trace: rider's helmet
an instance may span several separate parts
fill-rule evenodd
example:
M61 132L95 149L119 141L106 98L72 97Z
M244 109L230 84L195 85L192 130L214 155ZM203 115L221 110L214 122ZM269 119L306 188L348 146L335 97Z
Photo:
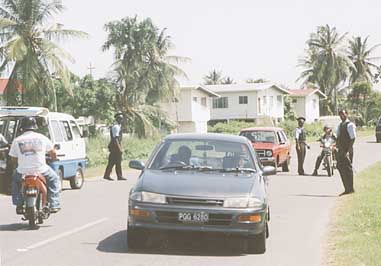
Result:
M36 120L34 117L23 117L21 121L20 128L22 131L35 130L39 129L38 128Z

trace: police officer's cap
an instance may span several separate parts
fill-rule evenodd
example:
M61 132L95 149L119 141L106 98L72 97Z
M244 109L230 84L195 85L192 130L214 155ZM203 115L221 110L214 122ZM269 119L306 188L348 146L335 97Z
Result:
M21 121L20 127L23 131L28 130L36 130L38 129L36 119L33 117L23 117Z
M304 121L302 122L306 121L305 117L300 116L300 117L297 118L297 121Z
M123 119L123 113L121 112L119 112L115 114L114 117L116 119Z

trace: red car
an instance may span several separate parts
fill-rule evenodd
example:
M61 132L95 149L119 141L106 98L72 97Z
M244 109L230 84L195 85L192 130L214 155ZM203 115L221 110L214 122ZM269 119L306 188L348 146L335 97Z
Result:
M259 157L262 164L265 165L271 165L277 168L281 166L283 172L288 172L289 170L291 154L290 147L290 142L287 137L283 129L275 127L255 127L253 128L247 128L241 130L240 135L248 138L251 142Z

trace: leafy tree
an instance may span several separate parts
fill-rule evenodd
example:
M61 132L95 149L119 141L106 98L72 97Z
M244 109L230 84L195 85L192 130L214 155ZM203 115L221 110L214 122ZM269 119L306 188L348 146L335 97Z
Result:
M255 79L250 78L246 80L246 83L264 83L269 81L263 78Z
M232 78L228 77L226 77L222 80L221 84L234 84L235 82Z
M305 57L299 61L299 65L306 69L301 74L299 79L303 79L305 83L311 82L317 85L323 93L325 93L328 97L327 102L323 103L323 107L330 107L330 109L323 109L323 114L332 113L337 113L337 92L341 85L343 85L348 78L350 73L350 68L355 67L346 55L344 49L344 40L347 34L340 35L337 31L335 27L332 28L328 25L318 27L317 33L312 33L309 40L307 41L308 47Z
M1 61L0 70L1 74L10 73L9 79L10 79L6 87L7 99L8 104L18 104L16 96L17 90L21 85L23 89L21 92L21 104L49 106L52 102L52 98L54 94L52 90L53 86L52 73L61 79L66 91L71 92L70 85L70 71L64 63L65 60L73 61L73 58L56 44L57 41L65 40L74 37L87 37L86 33L80 31L65 29L62 24L54 23L48 26L47 24L53 17L53 15L61 12L64 8L61 1L55 0L2 0L0 8L0 57Z
M149 18L139 21L136 17L130 18L128 17L121 20L108 23L105 26L108 37L102 48L105 51L112 49L114 53L114 68L113 72L115 81L118 86L117 102L119 107L127 117L127 127L133 132L140 136L149 135L156 131L155 125L152 118L157 116L161 111L158 105L155 105L158 101L171 100L175 98L178 93L179 85L175 77L187 75L176 64L188 61L187 58L176 56L168 56L172 44L170 37L165 33L165 29L159 30Z
M372 54L379 45L375 45L368 49L368 36L364 40L360 37L354 37L349 41L348 58L353 62L354 68L351 68L351 72L350 83L355 83L356 81L363 80L370 82L374 79L375 75L374 71L378 71L378 66L375 64L373 62L381 58L379 57L372 57Z
M359 81L352 84L350 93L348 96L348 102L353 114L359 122L357 124L363 125L369 120L368 113L368 108L370 104L370 100L372 89L372 85L370 82L366 81Z
M222 72L214 69L210 73L204 77L204 84L207 85L213 85L222 84Z

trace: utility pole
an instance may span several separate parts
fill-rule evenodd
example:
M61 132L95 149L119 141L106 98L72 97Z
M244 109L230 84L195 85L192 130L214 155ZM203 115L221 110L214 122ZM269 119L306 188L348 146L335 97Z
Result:
M89 64L89 68L88 66L90 76L92 77L92 72L95 68L96 67L92 66L91 61Z

